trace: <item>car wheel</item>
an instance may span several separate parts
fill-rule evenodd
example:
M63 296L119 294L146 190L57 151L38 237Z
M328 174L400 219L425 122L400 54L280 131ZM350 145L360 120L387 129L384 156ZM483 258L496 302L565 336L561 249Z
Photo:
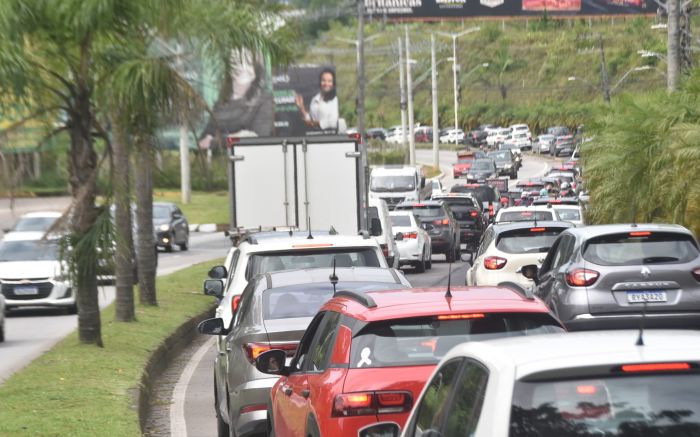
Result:
M428 256L425 258L427 259L426 264L426 268L428 269L432 269L432 250L429 246L428 248Z
M216 381L216 377L214 377L215 405L214 403L217 425L217 437L230 437L231 434L229 425L223 420L220 414L219 409L219 403L217 386Z
M423 256L419 262L415 264L415 267L416 273L424 273L426 269L426 265L425 256L423 253Z
M318 426L315 420L311 416L307 421L307 429L305 435L308 437L321 437L321 434Z
M164 247L164 248L166 252L171 252L173 251L173 247L172 244L169 244Z
M185 241L181 244L179 244L179 247L181 251L187 251L189 246L189 236L190 235L186 234Z
M4 319L2 324L0 324L0 343L5 341L5 334L4 323Z
M68 307L67 306L67 311L66 309L67 314L72 315L74 315L78 313L78 310L77 303L75 303Z

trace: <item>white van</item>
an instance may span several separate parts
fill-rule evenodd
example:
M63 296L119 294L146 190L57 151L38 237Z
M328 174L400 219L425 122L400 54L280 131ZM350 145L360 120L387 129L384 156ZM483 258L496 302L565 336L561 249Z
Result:
M368 214L370 234L377 242L380 246L390 268L399 268L399 255L398 248L395 241L387 204L383 199L371 198L369 202Z
M389 166L377 167L372 170L370 177L369 195L370 199L382 199L386 201L389 210L393 210L396 205L404 201L418 201L430 198L432 191L432 186L426 186L426 182L420 167L414 166L405 166L398 165L394 166Z

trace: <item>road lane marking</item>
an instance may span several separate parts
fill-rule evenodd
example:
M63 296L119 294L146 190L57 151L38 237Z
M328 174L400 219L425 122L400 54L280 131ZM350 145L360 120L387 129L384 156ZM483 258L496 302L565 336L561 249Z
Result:
M172 437L188 437L185 414L185 407L186 393L191 379L197 367L210 348L215 345L216 336L213 336L203 344L192 356L182 373L173 391L171 407L170 408L170 428Z

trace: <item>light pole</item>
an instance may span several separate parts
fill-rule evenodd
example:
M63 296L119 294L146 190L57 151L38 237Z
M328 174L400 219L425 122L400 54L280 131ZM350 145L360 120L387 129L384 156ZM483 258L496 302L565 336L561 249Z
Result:
M458 33L435 32L439 35L447 37L452 38L453 52L452 60L453 62L453 71L454 93L454 129L458 129L458 95L457 76L458 66L457 61L456 42L457 38L473 32L479 31L481 27L474 27Z
M635 67L626 72L620 79L613 87L610 91L611 94L619 88L619 87L628 76L634 72L638 72L651 70L655 68L650 66L646 65L645 66L641 66Z

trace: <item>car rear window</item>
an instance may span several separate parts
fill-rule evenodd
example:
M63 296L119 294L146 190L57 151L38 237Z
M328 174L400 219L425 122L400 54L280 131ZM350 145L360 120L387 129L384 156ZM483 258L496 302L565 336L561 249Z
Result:
M54 217L29 217L27 218L22 218L18 221L12 231L21 232L26 232L30 231L40 232L47 231L58 219Z
M390 218L392 226L393 227L409 227L411 226L411 222L410 217L403 215L397 216L393 216L393 214Z
M510 421L509 437L534 437L545 436L568 437L596 436L607 437L687 437L700 435L700 392L695 388L700 387L700 374L675 374L573 379L539 382L515 382Z
M501 251L513 254L540 253L546 253L559 235L566 228L551 228L533 227L531 228L521 229L504 232L498 236L496 243L496 248Z
M695 241L689 235L669 232L649 232L640 231L634 232L606 235L589 240L584 248L583 257L586 261L603 266L615 266L670 263L685 263L696 259L699 254Z
M560 220L569 221L569 220L576 221L581 220L581 214L579 208L557 208L556 210Z
M455 185L451 188L451 192L456 193L465 193L472 194L482 202L493 202L497 201L495 192L493 188L486 186L473 187L461 185Z
M436 364L453 346L469 341L481 341L490 339L547 333L558 333L564 331L549 314L535 313L491 313L489 314L471 314L476 318L456 320L439 320L438 316L371 322L358 332L353 339L351 349L351 368L408 366Z
M500 215L498 221L501 222L533 221L535 220L542 221L549 221L553 220L553 213L550 211L503 211Z
M400 206L395 209L400 210L412 210L415 216L422 219L442 217L446 215L441 205L414 205L412 206Z
M468 197L442 197L435 199L447 204L451 207L460 206L475 207L476 205L473 199Z
M264 291L262 296L263 308L263 318L266 320L307 317L313 317L319 310L323 304L332 297L333 291L331 286L324 290L314 289L281 290L271 289Z
M310 268L317 268L332 267L335 258L337 267L381 267L375 248L354 248L349 248L326 250L306 250L262 253L252 255L246 273L247 281L257 274L288 270L296 270Z

